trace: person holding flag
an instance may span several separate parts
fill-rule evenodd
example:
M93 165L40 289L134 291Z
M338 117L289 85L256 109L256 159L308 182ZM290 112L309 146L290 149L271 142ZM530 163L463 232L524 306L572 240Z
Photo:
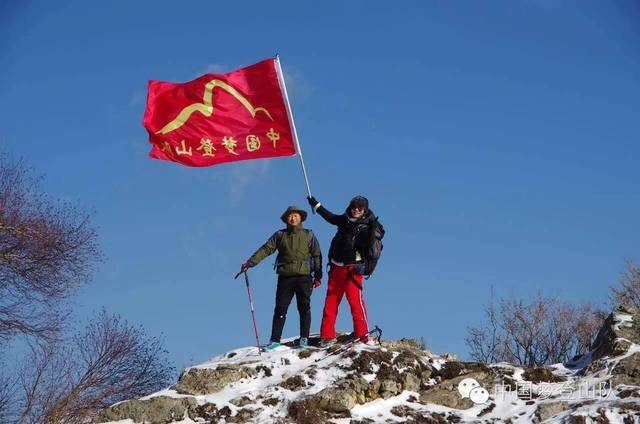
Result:
M224 74L206 74L188 82L180 83L152 80L148 82L148 93L143 125L148 133L151 146L150 157L191 167L204 167L239 161L298 155L308 195L311 193L279 58L277 56ZM306 218L306 212L299 208L291 207L281 216L288 228L276 232L242 267L244 271L275 251L279 251L277 271L279 278L270 347L278 347L288 307L294 293L297 297L301 331L300 346L307 346L310 322L310 297L312 284L319 285L322 274L320 247L313 233L303 228L302 223ZM251 307L257 344L260 345L249 284L245 274L246 283ZM311 273L315 274L315 283L311 281Z
M322 257L319 242L312 231L304 228L302 224L308 215L305 211L295 206L289 206L280 218L286 224L286 228L277 231L246 261L241 266L241 273L254 266L277 250L276 269L278 276L275 304L270 342L265 349L270 350L279 347L288 309L295 293L300 320L300 337L297 345L302 348L308 347L311 318L310 306L312 289L320 286L322 277Z
M312 195L307 198L313 210L329 223L338 226L337 231L331 243L329 253L330 270L320 334L320 347L326 347L336 342L336 333L335 326L339 304L345 294L349 304L353 320L354 337L364 343L368 343L368 317L363 295L364 275L368 275L370 271L365 257L365 253L370 243L370 237L374 234L379 224L376 217L369 208L368 199L362 196L355 196L350 202L346 209L344 214L338 215L334 214L321 205Z

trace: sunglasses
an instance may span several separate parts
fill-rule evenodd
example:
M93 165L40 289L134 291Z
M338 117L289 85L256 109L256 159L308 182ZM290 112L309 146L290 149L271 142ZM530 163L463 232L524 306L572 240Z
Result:
M364 211L366 208L362 206L352 206L351 209L354 210L359 210Z

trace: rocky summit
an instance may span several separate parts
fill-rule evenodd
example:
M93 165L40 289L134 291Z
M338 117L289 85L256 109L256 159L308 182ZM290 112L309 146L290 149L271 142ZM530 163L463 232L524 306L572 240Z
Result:
M94 423L298 423L302 424L339 423L343 424L386 423L565 423L576 424L599 423L640 423L640 311L621 308L610 315L593 343L591 351L567 364L557 364L544 368L528 368L505 363L485 364L459 361L452 355L437 355L427 350L414 339L384 341L376 345L357 343L342 348L338 345L328 349L296 349L292 338L286 346L260 354L255 347L241 348L216 357L205 363L184 370L174 386L142 398L121 402L106 409L94 419Z

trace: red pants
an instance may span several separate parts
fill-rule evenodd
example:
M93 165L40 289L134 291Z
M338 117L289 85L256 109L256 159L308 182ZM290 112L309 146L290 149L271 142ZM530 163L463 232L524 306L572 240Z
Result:
M321 338L326 339L331 339L336 337L335 324L338 311L338 307L345 293L350 307L353 320L354 334L355 338L361 338L365 337L368 331L368 320L366 308L362 292L363 282L363 276L355 271L355 266L339 266L331 263L328 285L321 326Z

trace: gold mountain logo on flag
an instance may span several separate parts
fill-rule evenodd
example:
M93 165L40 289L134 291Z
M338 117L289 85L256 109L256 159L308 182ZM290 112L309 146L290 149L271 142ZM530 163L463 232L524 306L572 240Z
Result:
M179 128L185 124L194 112L200 112L206 117L210 117L214 111L212 100L213 94L213 89L217 87L224 90L231 95L247 109L254 119L258 111L262 112L268 116L271 121L274 121L268 110L262 107L255 107L250 103L248 99L244 96L232 86L223 81L217 79L213 79L206 84L202 103L194 103L182 109L176 118L171 121L154 134L164 135Z

